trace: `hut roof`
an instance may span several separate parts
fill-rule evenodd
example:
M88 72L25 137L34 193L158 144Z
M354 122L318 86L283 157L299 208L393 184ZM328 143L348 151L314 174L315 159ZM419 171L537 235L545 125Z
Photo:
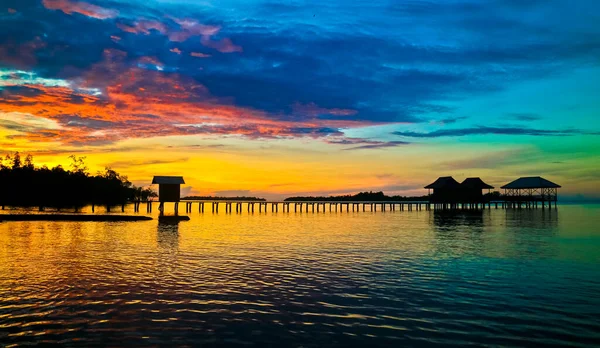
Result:
M561 186L543 178L538 176L539 177L522 177L512 182L501 187L501 188L506 189L522 189L545 188L560 188Z
M439 177L436 181L429 185L424 187L424 188L429 189L452 188L456 188L460 187L460 185L455 179L450 176L446 176L448 177Z
M473 189L493 189L494 187L484 182L478 177L473 177L475 178L468 178L464 180L461 184L461 186L466 188Z
M185 184L185 182L182 176L154 176L152 183L153 184L173 184L178 185Z

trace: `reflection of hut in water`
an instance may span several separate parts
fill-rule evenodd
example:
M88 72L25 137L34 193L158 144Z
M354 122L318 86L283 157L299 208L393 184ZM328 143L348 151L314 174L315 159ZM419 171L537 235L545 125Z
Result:
M465 179L460 185L460 201L463 203L483 203L485 202L483 194L483 189L493 189L494 187L484 182L478 177L474 177Z
M430 203L456 203L460 201L460 190L461 186L455 179L450 176L445 177L439 177L436 181L429 185L424 187L429 190ZM433 190L433 193L430 191Z
M159 221L157 232L157 242L159 246L168 249L177 249L179 245L179 227L178 223L162 223Z

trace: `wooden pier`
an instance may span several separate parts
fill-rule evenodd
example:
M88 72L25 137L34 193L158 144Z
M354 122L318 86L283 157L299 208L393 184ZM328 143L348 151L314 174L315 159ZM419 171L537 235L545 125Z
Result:
M270 209L271 213L291 213L360 212L429 211L433 210L440 211L474 210L493 209L522 209L551 208L553 203L557 208L557 190L560 186L540 177L527 177L516 180L502 187L505 191L505 195L499 201L483 195L482 191L486 189L490 190L494 187L487 184L479 178L467 178L461 184L451 177L441 177L425 188L433 191L428 200L412 201L347 201L329 200L307 201L259 201L237 200L180 200L180 185L185 183L182 176L155 176L152 184L159 184L159 206L160 216L164 215L166 203L172 202L174 206L174 215L178 216L180 203L185 205L185 213L192 213L196 204L199 213L204 213L208 208L213 215L219 213L219 208L224 205L224 212L228 214L234 213L267 213ZM146 213L152 213L152 202L146 202ZM141 203L137 201L134 205L135 212L139 212Z
M417 211L429 211L436 210L451 211L497 209L544 209L558 206L549 202L535 202L493 201L482 203L434 203L427 201L255 201L235 201L220 200L216 201L182 201L174 204L174 214L179 214L179 205L185 206L185 213L208 213L216 214L223 212L227 214L256 213L325 213L376 212ZM146 212L152 212L152 202L147 202Z

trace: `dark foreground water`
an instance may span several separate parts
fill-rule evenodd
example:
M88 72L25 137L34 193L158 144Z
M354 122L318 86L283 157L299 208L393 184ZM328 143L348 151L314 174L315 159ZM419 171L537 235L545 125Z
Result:
M600 206L561 206L557 211L497 210L449 215L434 212L320 213L191 214L192 221L175 225L160 225L157 221L130 223L0 222L0 346L46 343L85 346L97 345L282 346L342 346L489 345L524 346L555 345L590 346L600 344Z

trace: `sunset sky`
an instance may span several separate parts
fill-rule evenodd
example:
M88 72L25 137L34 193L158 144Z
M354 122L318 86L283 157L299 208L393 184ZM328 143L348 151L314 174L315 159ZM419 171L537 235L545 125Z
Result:
M68 155L85 156L92 172L110 167L129 177L137 185L149 185L153 175L184 175L186 183L183 194L222 195L252 195L276 199L291 195L329 195L382 190L389 194L416 195L439 176L452 175L458 180L477 175L497 187L521 176L543 176L563 186L563 197L600 198L600 0L358 0L354 1L178 0L0 0L0 148L3 154L16 151L33 154L38 165L69 164Z

